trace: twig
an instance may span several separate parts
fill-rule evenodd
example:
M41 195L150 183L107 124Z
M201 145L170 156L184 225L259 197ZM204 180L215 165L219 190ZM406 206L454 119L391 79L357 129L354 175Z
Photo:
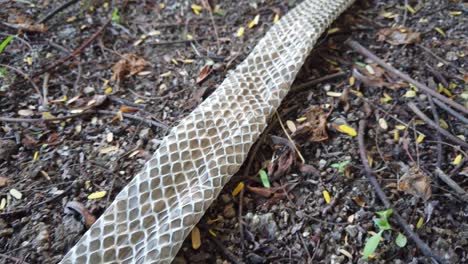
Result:
M126 113L122 113L122 116L126 118L135 120L140 121L149 125L161 128L165 130L168 130L169 128L168 126L158 121L153 120L137 116ZM96 110L96 112L100 114L112 115L116 115L119 113L117 112L105 110Z
M440 61L447 65L449 65L453 67L459 71L460 73L465 74L467 73L462 69L463 68L458 67L452 63L445 60L439 56L437 55L428 48L420 44L416 44L416 46L420 47L422 49L433 56ZM426 15L428 15L427 13Z
M403 73L392 66L385 62L370 51L357 42L353 40L348 39L345 43L359 53L366 57L367 57L391 73L412 84L418 88L438 99L443 102L464 113L464 114L468 114L468 109L454 101L453 101L431 89L425 85L413 79L406 74Z
M440 132L441 134L454 143L467 149L468 149L468 143L453 135L444 129L439 126L435 123L422 112L413 102L409 102L408 105L411 110L428 125Z
M297 147L295 143L292 139L284 126L280 116L279 115L277 111L275 111L276 114L278 118L279 123L285 134L290 142L294 148L296 152L301 160L302 163L305 164L305 160L302 155L298 148Z
M208 238L220 249L222 254L231 262L235 264L240 264L243 262L225 247L222 242L217 239L218 238L211 236L213 235L208 235Z
M442 138L440 133L441 132L437 130L436 139L437 137L437 154L436 167L440 168L442 161L443 151L441 141L442 143ZM430 104L430 107L432 111L434 121L437 126L440 127L440 124L439 115L433 101L432 96L428 95L428 99Z
M48 105L48 84L50 76L50 74L48 73L46 73L43 80L42 93L43 91L43 98L42 103L43 107L47 107Z
M80 0L71 0L67 2L66 2L59 6L55 9L49 13L43 18L37 22L37 24L41 24L44 23L49 20L55 15L61 11L65 9L70 6L79 1Z
M310 87L311 86L330 80L341 77L346 76L346 73L341 71L336 73L331 74L312 80L306 82L298 85L296 86L291 87L290 91L291 93L295 93L300 92Z
M24 260L11 256L1 253L0 254L0 258L1 258L13 261L16 263L21 264L27 264L29 263L24 261Z
M64 120L79 117L79 116L92 112L84 112L80 113L63 116L50 118L36 118L38 119L30 118L22 118L4 117L0 117L0 122L16 122L33 123L50 122Z
M242 217L243 211L243 204L244 192L245 188L242 188L239 194L239 205L238 220L240 236L240 241L242 252L243 255L244 253L244 225Z
M364 143L364 135L366 127L366 120L362 120L359 122L358 143L359 147L359 151L362 163L364 167L364 171L369 181L373 187L377 195L387 209L393 208L392 205L383 191L374 175L373 175L368 161ZM440 256L435 255L427 244L423 241L420 238L409 226L403 218L397 211L393 209L393 214L397 222L402 228L407 236L414 241L416 245L422 252L426 256L432 258L436 261L440 263L446 263Z
M462 200L467 201L468 201L468 195L466 191L462 188L453 180L447 175L438 167L437 167L435 172L438 177L451 188L459 195Z
M39 96L42 102L43 99L42 94L39 88L29 76L29 75L18 69L4 64L0 64L1 67L5 67L6 68L14 71L19 74L23 76L23 78L24 78L29 81Z
M50 122L69 119L78 117L86 114L90 114L95 113L109 115L116 115L119 113L114 111L102 110L90 110L88 111L83 111L83 112L59 117L47 118L36 118L38 119L30 118L20 118L4 117L0 117L0 122L18 122L33 123ZM140 121L149 125L161 128L167 130L170 128L161 122L140 117L126 113L122 113L122 116L126 118L135 120Z
M70 54L57 61L51 65L40 71L32 76L32 78L34 78L44 73L49 71L62 64L79 54L95 40L104 30L110 23L112 19L110 17L98 31L97 31L88 39L81 45Z
M150 44L157 45L165 45L180 44L184 44L194 42L201 40L205 40L208 38L196 38L196 39L178 40L170 41L166 41L154 42Z
M442 102L434 98L433 99L434 103L444 110L448 113L455 117L465 124L468 124L468 119L463 116Z

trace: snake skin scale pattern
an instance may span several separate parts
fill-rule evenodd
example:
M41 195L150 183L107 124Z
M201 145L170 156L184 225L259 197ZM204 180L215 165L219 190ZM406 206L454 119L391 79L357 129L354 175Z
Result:
M251 147L265 128L269 119L275 111L288 91L302 65L322 32L351 4L354 0L305 0L274 24L245 60L229 73L220 86L190 114L171 130L161 143L159 148L145 166L117 196L113 202L77 243L64 257L61 263L170 263L177 253L186 237L197 223L228 181L238 170L246 158Z

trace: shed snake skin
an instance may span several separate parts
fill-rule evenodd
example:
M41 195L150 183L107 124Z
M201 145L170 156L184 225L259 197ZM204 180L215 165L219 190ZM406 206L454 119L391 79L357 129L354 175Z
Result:
M251 147L265 128L269 119L284 98L302 65L323 31L351 4L354 0L305 0L274 24L243 62L227 74L226 78L218 88L190 114L174 127L162 141L159 148L145 166L117 196L113 202L77 243L64 257L61 263L170 263L177 253L186 237L197 223L228 181L238 170L246 158Z

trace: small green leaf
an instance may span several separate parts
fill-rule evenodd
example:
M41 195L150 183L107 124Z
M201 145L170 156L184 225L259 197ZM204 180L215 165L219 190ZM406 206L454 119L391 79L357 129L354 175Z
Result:
M366 243L363 252L363 259L368 259L369 256L373 255L378 246L380 242L381 237L384 230L380 230L379 233L376 234L369 238Z
M374 218L374 223L380 228L378 229L385 230L390 230L391 228L391 227L387 219L379 218L375 219Z
M267 173L263 170L260 170L259 173L260 178L264 187L269 188L271 187Z
M7 37L0 45L0 54L2 53L5 48L11 41L16 36L11 35Z
M117 8L114 8L112 15L112 21L118 24L122 23L121 22L121 19L119 15L118 10Z
M381 217L381 218L386 220L393 212L393 210L392 209L389 209L384 211L379 211L375 213Z
M400 234L399 232L396 239L395 242L400 248L406 247L405 246L407 243L407 237L403 234L400 232Z
M331 164L331 167L334 168L338 168L338 172L341 173L343 173L344 172L346 167L350 162L350 160L346 160L338 163L335 163Z

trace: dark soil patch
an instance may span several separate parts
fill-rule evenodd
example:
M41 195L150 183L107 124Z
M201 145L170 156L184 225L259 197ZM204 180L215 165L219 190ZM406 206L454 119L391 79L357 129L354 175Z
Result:
M375 212L385 210L363 173L355 138L337 131L336 125L346 124L357 130L359 120L368 119L366 145L375 175L396 209L435 252L447 258L449 263L467 263L468 208L462 198L437 178L434 172L438 161L437 135L433 129L421 123L407 105L411 100L432 119L432 113L427 96L418 91L414 97L404 97L411 88L343 44L347 38L352 37L403 72L435 89L442 85L455 101L466 105L466 57L468 43L466 37L465 5L456 1L429 1L419 8L416 1L407 1L412 8L404 8L401 1L361 1L346 12L317 45L298 77L295 86L341 71L343 76L317 83L290 94L279 111L282 121L300 128L311 106L326 113L328 140L311 143L307 137L294 137L307 166L302 166L298 155L288 147L286 136L277 119L256 145L243 169L234 177L200 223L202 246L193 251L189 237L176 258L177 263L218 263L239 261L249 263L361 263L361 253L370 231L378 232L373 223ZM193 109L221 83L227 71L242 60L271 25L276 12L283 16L297 1L258 1L257 5L248 1L219 1L220 14L214 15L218 39L207 10L195 16L189 2L169 1L162 6L158 1L115 1L122 24L112 23L83 51L54 69L33 79L41 95L13 69L3 70L0 86L0 116L30 118L64 116L90 106L93 111L72 119L52 123L0 122L0 181L0 202L3 198L7 204L0 212L0 259L12 263L22 260L31 263L56 263L86 230L85 225L64 213L67 202L76 201L97 218L156 149L166 129L148 124L148 120L170 127ZM92 37L111 15L113 7L102 1L91 1L84 4L74 4L44 23L49 29L42 33L24 31L12 41L0 56L0 62L32 76L64 57ZM1 39L19 32L10 25L38 21L64 1L41 1L34 6L17 1L5 4L0 12ZM376 263L430 263L410 241L403 249L393 243L401 228L390 218L393 231L387 231L376 253ZM465 190L467 185L466 153L442 137L440 168ZM402 191L399 181L409 169L417 167L429 177L432 194L427 201ZM125 56L132 53L148 62L139 73L114 81L112 67ZM398 33L416 32L422 34L415 44L394 45L378 39L384 37L382 31L397 25L406 28ZM452 134L467 137L467 125L438 107L437 112ZM276 160L276 167L270 165L270 181L276 193L276 197L264 198L258 194L263 187L257 173ZM197 85L196 80L203 67L211 69L209 76ZM232 192L241 181L249 187L233 198ZM105 198L88 200L88 194L107 191ZM247 25L259 13L261 22L250 30ZM48 104L41 103L42 88L47 87ZM135 118L117 119L119 110ZM246 27L244 37L235 36L240 26ZM333 199L328 204L322 195L326 189ZM457 165L451 164L459 154L463 160ZM19 191L23 197L16 199L13 189ZM418 133L426 135L417 145ZM283 161L294 156L292 165ZM408 125L399 130L400 121ZM416 228L421 217L424 224ZM239 196L243 197L240 213ZM344 164L341 173L337 164Z

